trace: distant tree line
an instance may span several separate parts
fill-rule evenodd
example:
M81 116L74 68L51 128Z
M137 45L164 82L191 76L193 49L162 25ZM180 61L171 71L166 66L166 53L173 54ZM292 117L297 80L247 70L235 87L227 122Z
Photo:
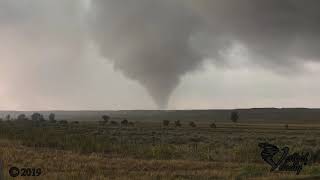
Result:
M12 116L10 114L6 115L5 120L8 121L14 120L19 121L42 122L56 123L63 124L68 124L68 121L64 120L61 120L57 121L56 119L56 115L54 113L50 113L48 116L48 119L46 119L44 115L40 113L36 112L35 112L31 114L29 118L25 113L20 114L15 118L17 119L12 118ZM74 121L73 124L77 124L79 123L78 121Z
M112 126L117 126L120 124L116 121L110 121L111 117L107 115L103 115L102 117L103 121L100 121L101 126L102 125L105 125L110 124ZM134 126L136 125L132 122L130 122L126 119L124 119L120 122L121 126L125 127L130 126Z
M50 123L68 124L68 121L64 120L61 120L57 121L54 113L50 113L47 120L46 121L45 116L40 113L36 112L35 112L29 118L24 114L19 114L16 119L13 119L10 114L6 115L5 120L10 121L10 120L27 121L29 120L37 122L43 122L47 121ZM119 126L119 124L123 127L131 126L135 126L135 122L130 122L126 119L123 119L120 123L116 121L110 121L111 117L107 115L104 115L101 117L103 121L99 121L100 126L101 125L106 125L108 124L112 126ZM239 118L239 113L236 111L234 111L230 113L230 119L233 123L237 123ZM164 128L170 126L171 122L168 120L163 120L162 124ZM177 127L182 127L182 122L181 124L180 120L177 120L173 122L174 127L179 128ZM192 121L193 122L189 122L189 126L193 128L194 128L198 127L196 123ZM209 125L211 129L212 128L217 128L215 122L214 122ZM79 124L79 122L78 121L74 121L70 123L73 124ZM288 125L286 125L285 128L288 129Z

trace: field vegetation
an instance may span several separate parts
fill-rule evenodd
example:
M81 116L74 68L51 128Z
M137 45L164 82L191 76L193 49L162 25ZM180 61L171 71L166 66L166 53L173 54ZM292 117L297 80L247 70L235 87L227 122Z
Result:
M174 121L165 120L157 122L144 122L126 120L112 121L109 116L104 116L98 121L74 121L56 120L53 114L47 121L41 114L35 114L29 118L22 114L18 119L4 120L0 121L0 157L3 162L5 178L10 179L7 172L9 166L26 167L38 167L43 169L45 179L292 179L303 178L320 179L320 125L308 124L268 124L240 123L233 113L230 122L222 123L211 121L203 122L178 120ZM297 177L294 172L269 172L270 168L260 157L261 150L258 145L262 142L269 142L280 147L288 146L292 152L310 152L311 154L308 164Z

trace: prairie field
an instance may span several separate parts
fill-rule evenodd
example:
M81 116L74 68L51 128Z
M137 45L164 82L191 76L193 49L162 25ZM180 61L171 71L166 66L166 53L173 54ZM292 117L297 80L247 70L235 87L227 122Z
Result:
M0 158L3 164L3 175L5 179L75 179L92 179L96 180L103 179L197 179L320 179L320 125L309 124L253 123L215 123L214 128L211 122L207 121L195 122L195 126L191 127L188 121L181 120L181 126L177 128L172 120L168 126L164 126L162 121L156 122L136 121L123 126L120 122L102 123L98 121L64 122L58 122L23 120L24 121L15 120L11 121L0 121ZM270 172L270 166L261 159L261 148L257 145L262 142L267 142L276 145L280 148L286 146L290 147L290 153L297 152L307 152L311 154L308 163L298 176L293 172ZM13 166L18 167L42 168L42 174L38 177L17 177L13 178L9 176L8 169Z

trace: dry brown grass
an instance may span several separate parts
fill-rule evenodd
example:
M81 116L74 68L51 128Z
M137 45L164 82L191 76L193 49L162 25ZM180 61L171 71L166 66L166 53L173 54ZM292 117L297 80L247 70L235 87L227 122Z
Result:
M18 180L25 179L34 179L36 178L26 178L20 177L14 178L10 178L8 174L8 167L14 166L21 167L31 167L42 168L43 174L35 179L57 180L99 180L108 179L125 180L134 179L138 180L151 179L235 179L294 179L298 178L292 173L268 173L268 166L261 164L233 163L229 162L222 163L201 161L179 160L141 160L137 159L109 157L101 154L94 154L86 155L64 151L41 148L29 148L13 142L2 140L0 142L0 155L4 164L4 173L6 179L14 179ZM310 176L300 174L299 178L305 178Z
M289 146L291 152L299 152L303 151L316 152L320 151L320 126L302 125L296 125L290 124L288 129L285 129L283 124L269 124L217 123L217 128L209 128L210 123L204 124L198 123L196 128L188 127L184 121L184 126L178 128L170 127L162 128L161 123L139 123L134 127L128 127L122 128L110 126L101 126L95 122L65 125L45 123L39 125L28 122L1 122L0 127L0 160L4 161L4 170L6 179L11 179L8 174L8 168L14 166L21 168L25 167L42 168L44 174L36 179L60 180L71 179L77 180L124 179L134 179L138 180L151 179L236 179L320 179L317 175L320 175L320 156L313 156L314 164L305 166L300 176L296 176L294 172L270 173L268 165L262 161L260 154L261 150L258 146L259 142L270 142L280 147ZM29 179L20 177L15 179Z

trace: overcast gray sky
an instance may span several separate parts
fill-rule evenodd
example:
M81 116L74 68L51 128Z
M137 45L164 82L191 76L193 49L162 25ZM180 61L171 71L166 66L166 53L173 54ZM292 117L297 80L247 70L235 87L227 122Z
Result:
M320 87L318 80L320 73L320 13L318 9L320 1L316 0L303 1L297 0L174 0L78 0L0 0L0 110L29 110L126 109L201 109L267 107L320 107Z

